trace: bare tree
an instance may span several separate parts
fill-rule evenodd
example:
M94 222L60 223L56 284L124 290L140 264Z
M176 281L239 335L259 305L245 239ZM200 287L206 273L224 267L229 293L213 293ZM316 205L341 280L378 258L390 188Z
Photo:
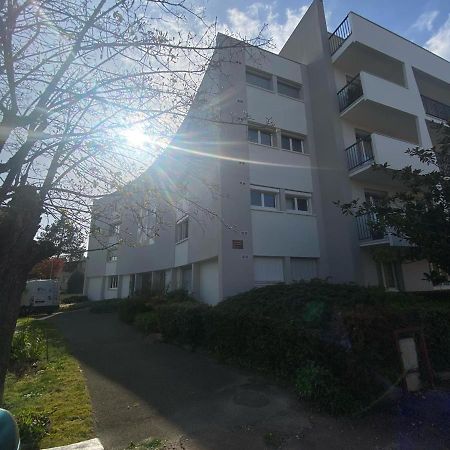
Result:
M55 220L62 216L76 224L84 225L93 200L121 189L148 166L160 149L157 143L145 146L145 150L132 147L124 132L137 125L150 136L168 136L190 106L198 83L205 71L217 46L215 39L215 24L208 24L199 8L179 0L0 0L0 284L0 399L1 403L11 343L27 275L36 262L54 254L55 248L50 241L34 239L45 216ZM264 44L260 35L246 44Z

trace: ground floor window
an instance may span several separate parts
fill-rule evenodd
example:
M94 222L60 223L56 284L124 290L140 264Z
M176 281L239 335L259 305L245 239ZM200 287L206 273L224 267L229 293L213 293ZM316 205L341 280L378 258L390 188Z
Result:
M382 262L378 264L378 272L379 282L381 286L388 290L396 291L403 290L403 281L401 268L401 264L397 262Z
M264 257L254 256L254 274L255 286L259 287L283 282L285 281L283 266L283 258L279 257Z
M118 287L118 275L114 275L109 277L109 289L117 289Z
M292 282L298 282L303 280L307 281L317 277L317 260L313 258L291 258L290 261Z

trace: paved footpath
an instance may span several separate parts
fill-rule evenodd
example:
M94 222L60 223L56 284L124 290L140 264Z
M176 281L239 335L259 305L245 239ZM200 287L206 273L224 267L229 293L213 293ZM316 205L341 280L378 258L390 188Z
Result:
M80 362L86 378L93 405L96 433L106 450L124 449L132 442L136 443L151 437L167 440L167 450L255 450L280 447L286 450L354 450L375 449L379 450L410 449L438 450L450 448L450 402L448 398L433 398L433 409L423 417L416 414L427 407L425 398L381 412L372 412L364 418L337 419L311 412L290 393L248 373L221 365L202 353L193 353L172 345L164 344L151 337L144 337L132 328L120 322L115 314L93 314L86 310L55 314L49 320L57 326L66 338L73 353Z

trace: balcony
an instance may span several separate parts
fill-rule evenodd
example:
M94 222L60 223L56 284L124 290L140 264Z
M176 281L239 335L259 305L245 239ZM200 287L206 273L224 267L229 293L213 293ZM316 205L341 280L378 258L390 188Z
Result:
M391 136L398 139L416 144L419 142L416 117L417 109L416 100L409 90L398 84L365 72L361 72L337 93L340 114L342 118L351 123L355 128L359 128L371 133L375 132Z
M392 174L382 171L370 170L375 163L381 165L387 163L389 169L398 170L410 165L413 169L419 169L426 173L432 170L432 167L422 163L418 158L412 158L405 152L409 149L416 147L414 143L396 139L391 137L376 133L372 133L371 135L359 140L345 149L349 174L352 179L367 183L373 183L394 184L392 178Z
M367 137L359 140L354 144L350 146L345 150L347 157L348 168L350 172L351 171L366 164L374 161L374 158L371 135Z
M399 238L390 232L386 231L377 230L373 228L373 224L376 223L376 216L369 213L355 217L358 236L361 246L383 245L394 246L410 246L411 244L406 240Z
M422 95L422 100L423 104L426 114L433 117L433 118L448 122L450 121L450 106L446 104L442 103L438 101Z
M360 74L359 74L351 80L348 84L337 93L340 113L347 108L357 100L362 97L363 91Z
M330 52L332 56L344 43L351 34L352 30L350 20L348 14L346 17L336 29L329 37L329 42Z

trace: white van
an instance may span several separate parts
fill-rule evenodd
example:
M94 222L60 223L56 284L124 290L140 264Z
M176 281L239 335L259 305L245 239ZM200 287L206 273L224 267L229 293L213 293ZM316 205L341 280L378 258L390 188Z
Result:
M21 309L22 313L39 312L55 312L59 307L60 302L59 289L59 281L57 280L45 279L47 280L33 280L27 281L26 288L21 297Z

